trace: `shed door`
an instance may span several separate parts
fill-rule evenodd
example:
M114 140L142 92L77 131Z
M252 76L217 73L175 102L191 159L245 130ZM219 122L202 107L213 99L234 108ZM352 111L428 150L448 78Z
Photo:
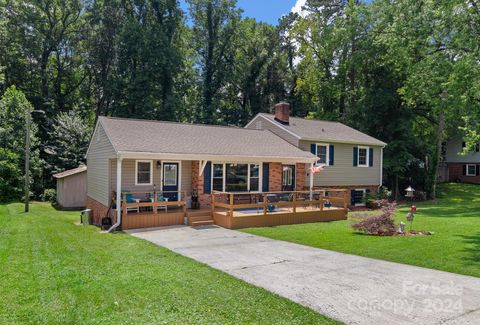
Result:
M163 171L162 187L163 191L178 191L179 187L179 164L175 162L164 162L163 167L162 173ZM178 201L178 192L173 192L171 193L164 193L164 197L168 198L169 201Z

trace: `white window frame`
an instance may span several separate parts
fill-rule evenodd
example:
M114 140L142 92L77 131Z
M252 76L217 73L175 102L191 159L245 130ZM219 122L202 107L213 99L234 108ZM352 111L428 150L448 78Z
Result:
M365 167L369 167L369 162L370 164L369 158L370 160L370 155L369 153L370 147L364 146L358 146L357 159L357 166L360 167L364 168ZM366 151L366 163L364 164L360 164L360 151L361 149L365 149Z
M146 186L153 185L153 160L135 160L135 185L138 186ZM139 183L138 180L138 163L149 163L150 165L150 179L149 183Z
M363 198L367 197L366 196L366 190L365 188L362 188L358 189L354 189L354 191L362 191L363 193ZM367 205L363 202L359 202L361 203L355 203L355 206L363 206Z
M211 190L214 191L213 186L214 165L223 165L222 175L223 173L222 191L220 192L225 192L226 186L226 164L247 164L247 192L244 193L261 193L263 186L262 182L263 178L263 163L261 162L215 162L211 161L211 174L210 178L211 182L210 181ZM250 165L259 165L259 174L258 178L259 182L258 181L259 186L257 191L251 191L250 186Z
M330 161L329 152L330 144L326 143L316 143L315 150L315 154L318 158L318 147L321 146L325 146L326 148L326 162L324 163L319 163L317 159L317 162L314 164L317 166L329 166L329 159Z
M474 164L466 164L466 176L477 176L476 173L477 166ZM475 170L474 174L470 174L469 171L469 167L472 166L476 169Z

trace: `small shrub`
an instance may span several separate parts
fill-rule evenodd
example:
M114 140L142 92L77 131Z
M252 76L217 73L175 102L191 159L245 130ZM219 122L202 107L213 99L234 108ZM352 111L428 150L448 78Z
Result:
M396 230L396 226L393 217L396 207L396 202L390 202L386 200L375 200L374 203L381 208L381 214L377 215L365 214L357 214L353 217L360 220L352 225L352 228L358 231L373 235L379 235L392 233Z
M368 193L365 197L364 202L367 208L372 209L379 209L380 207L378 204L379 201L386 200L390 199L392 193L388 189L387 187L383 186L381 186L378 192L379 193Z
M54 189L45 189L43 195L43 200L47 202L55 203L56 201L56 190Z

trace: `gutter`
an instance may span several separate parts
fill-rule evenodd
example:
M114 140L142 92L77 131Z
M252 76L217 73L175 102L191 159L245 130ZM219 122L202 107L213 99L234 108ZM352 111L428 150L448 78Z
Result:
M119 154L117 154L117 164L116 168L117 172L117 176L116 181L117 181L116 188L116 203L117 219L116 223L109 228L107 232L110 233L112 232L121 225L121 207L120 209L121 203L121 176L122 161L123 157Z

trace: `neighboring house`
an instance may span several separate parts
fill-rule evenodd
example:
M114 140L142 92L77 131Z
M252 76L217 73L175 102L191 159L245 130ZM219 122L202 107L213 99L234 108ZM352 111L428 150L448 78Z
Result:
M480 150L479 145L476 146L475 151L464 155L461 153L465 146L465 142L460 139L454 139L444 143L443 154L443 164L440 165L445 167L439 169L440 181L460 182L480 184Z
M64 171L53 175L56 180L57 184L56 194L57 198L57 205L63 209L77 209L86 207L87 187L87 166L81 166L74 169Z
M350 205L364 205L364 195L370 192L377 192L382 183L383 150L385 143L359 131L338 122L303 119L289 116L289 105L285 103L280 103L275 106L275 114L260 113L245 126L249 129L268 129L300 149L310 152L318 157L317 165L324 165L324 171L314 175L314 186L325 188L346 188L350 190ZM308 173L302 176L308 180Z

